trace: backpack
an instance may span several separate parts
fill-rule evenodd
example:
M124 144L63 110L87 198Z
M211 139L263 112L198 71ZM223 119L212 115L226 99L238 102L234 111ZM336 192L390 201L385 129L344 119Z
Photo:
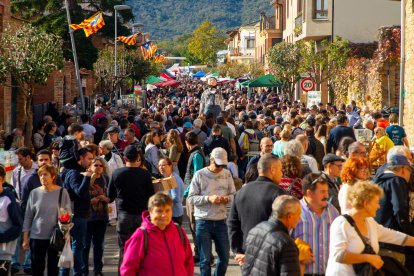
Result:
M255 133L251 134L250 134L246 131L244 131L245 135L247 135L249 144L248 151L260 151L260 142L257 137Z
M79 158L78 150L79 146L77 140L72 136L65 136L59 143L59 159L62 165L70 161L78 162Z
M146 256L148 251L148 234L147 229L143 226L140 227L144 235L144 256ZM181 241L183 245L183 246L185 250L186 242L184 236L184 234L180 225L176 223L174 223L179 233Z

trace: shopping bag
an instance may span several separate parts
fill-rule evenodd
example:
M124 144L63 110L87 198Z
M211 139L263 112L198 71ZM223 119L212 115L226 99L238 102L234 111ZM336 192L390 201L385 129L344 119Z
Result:
M72 268L74 264L73 252L72 251L70 239L67 239L67 240L64 247L59 259L58 266L58 267L65 268Z
M114 202L108 204L108 213L109 221L113 220L117 218L117 212L116 203Z

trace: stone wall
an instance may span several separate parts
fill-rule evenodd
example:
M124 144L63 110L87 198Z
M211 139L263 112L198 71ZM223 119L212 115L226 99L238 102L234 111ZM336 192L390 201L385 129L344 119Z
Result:
M406 130L409 141L412 147L414 144L414 103L414 42L414 5L413 0L408 0L410 1L406 1L406 5L405 9L406 13L405 32L405 50L406 54L405 75L404 73L405 79L404 83L405 89L405 94L403 120L403 125Z

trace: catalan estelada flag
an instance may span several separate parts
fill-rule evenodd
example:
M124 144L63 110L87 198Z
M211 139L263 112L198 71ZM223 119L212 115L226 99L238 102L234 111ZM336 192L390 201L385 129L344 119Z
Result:
M94 15L87 19L83 20L83 22L79 24L71 24L70 27L74 30L76 30L83 29L85 33L86 37L88 37L96 32L105 25L102 14L102 12L98 12L94 14Z
M145 60L151 59L152 57L152 53L151 44L153 44L149 41L150 42L147 42L141 46L141 48L142 54Z
M141 34L142 33L137 33L132 35L131 35L127 37L123 36L118 36L118 40L128 45L135 45L137 42L137 36L140 36Z

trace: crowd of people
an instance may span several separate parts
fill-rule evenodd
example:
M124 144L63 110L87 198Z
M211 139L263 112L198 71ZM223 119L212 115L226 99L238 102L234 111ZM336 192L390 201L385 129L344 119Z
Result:
M218 85L216 78L208 78L207 83L197 80L183 79L178 87L147 91L145 107L140 109L118 107L97 98L92 115L75 116L72 106L66 105L59 114L53 104L34 131L32 148L25 147L22 129L16 129L9 135L2 134L1 139L5 150L15 151L18 163L7 184L5 167L0 165L0 276L20 272L37 275L64 275L88 275L91 267L95 275L102 275L106 231L110 221L115 219L119 250L119 275L194 275L194 264L199 264L201 275L225 275L232 255L239 265L241 275L359 275L361 269L381 270L400 269L398 276L413 273L414 247L414 176L411 172L413 160L404 128L398 125L398 114L391 114L386 120L381 112L359 107L353 102L336 106L330 103L307 106L300 102L287 100L269 88L249 93L230 84ZM71 243L74 267L59 267L60 251L50 242L61 212L70 214L71 230L64 238ZM153 183L156 179L167 180L174 179L172 188L158 192ZM183 227L188 222L193 247ZM89 264L90 247L93 251L93 264ZM218 257L214 259L212 247L213 240Z

